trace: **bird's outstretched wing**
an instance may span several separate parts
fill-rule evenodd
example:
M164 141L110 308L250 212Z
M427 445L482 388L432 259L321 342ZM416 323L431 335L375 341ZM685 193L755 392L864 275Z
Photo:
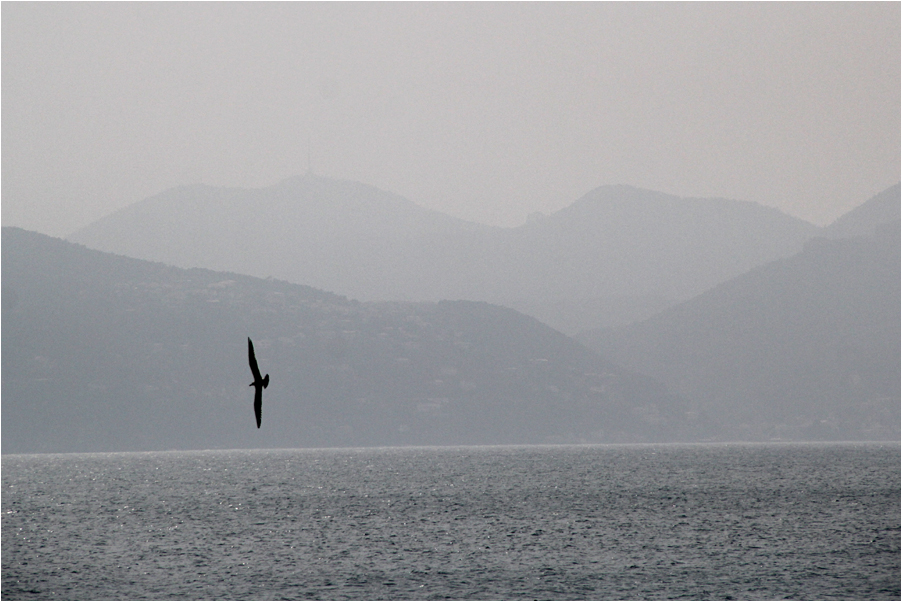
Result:
M258 429L260 428L261 424L262 402L262 387L256 385L255 389L254 406L255 417Z
M248 338L248 349L250 369L251 369L255 382L261 380L261 375L256 361L254 349L253 344L250 338ZM258 422L259 420L259 411L258 413Z

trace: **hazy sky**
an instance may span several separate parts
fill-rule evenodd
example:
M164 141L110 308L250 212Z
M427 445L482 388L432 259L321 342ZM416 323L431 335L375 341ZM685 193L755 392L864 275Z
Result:
M367 183L405 196L419 204L471 220L500 225L518 225L532 212L559 210L598 185L623 183L686 196L719 196L756 201L823 225L900 179L900 3L551 3L377 3L2 3L2 222L58 236L169 187L192 183L259 188L308 170L308 150L314 173Z

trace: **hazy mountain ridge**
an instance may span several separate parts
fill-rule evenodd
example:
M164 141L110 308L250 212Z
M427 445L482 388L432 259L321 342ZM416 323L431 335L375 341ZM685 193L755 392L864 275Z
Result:
M877 228L884 224L889 223L897 225L902 221L902 185L897 184L879 193L867 201L843 215L825 228L823 232L824 236L835 238L874 234Z
M543 261L537 278L547 290L546 297L563 296L571 298L586 291L592 296L657 292L673 298L685 298L701 292L719 282L775 257L787 256L801 249L803 242L817 231L813 225L756 203L723 199L704 199L686 198L621 185L599 187L567 207L545 218L509 231L510 235L520 238L519 250L522 254L536 248L536 261ZM575 273L590 266L581 276L593 278L590 288L576 288L572 279L561 278L568 271ZM644 289L633 288L637 278L647 282Z
M429 444L466 444L685 440L699 437L699 426L687 418L683 401L665 393L661 385L613 367L577 343L537 321L508 309L477 302L406 303L361 303L305 286L201 269L188 270L112 255L19 229L3 228L2 399L3 453L24 452ZM255 429L245 337L253 337L262 371L272 376L264 396L263 429Z
M686 199L625 186L604 186L593 191L563 210L513 229L477 225L420 207L406 199L360 184L306 175L267 188L251 190L186 187L167 192L124 209L72 234L69 239L102 250L185 267L203 267L261 276L271 276L328 290L363 300L416 300L467 299L502 304L544 319L553 325L582 324L582 328L566 327L569 332L593 325L583 305L604 309L622 297L683 300L766 261L796 253L817 230L815 226L754 203L712 199Z
M491 229L420 207L409 200L360 183L346 181L336 182L309 175L291 178L271 187L261 189L217 188L199 185L172 189L125 208L78 231L68 239L97 249L188 268L193 267L232 271L260 277L271 276L345 294L360 299L417 299L399 289L399 283L409 283L412 272L419 272L421 289L432 287L430 274L416 267L431 256L422 241L433 241L440 246L462 247L458 237L469 237ZM384 290L398 291L397 295L379 295ZM454 242L450 245L441 244L449 236Z
M800 254L789 252L814 227L758 205L677 198L627 187L601 187L565 210L510 230L481 226L422 209L407 200L363 185L305 176L262 191L189 187L170 191L121 211L145 243L163 253L182 253L188 244L212 261L240 249L244 258L321 255L320 274L368 286L404 283L422 272L421 286L454 286L498 292L532 289L533 299L550 298L557 285L540 284L555 260L570 277L589 274L603 261L578 254L597 239L615 249L629 233L644 229L659 241L636 264L715 231L723 238L706 249L734 249L722 257L698 257L697 270L682 270L684 291L770 252L792 255L756 268L633 327L583 334L579 339L628 369L657 378L671 389L611 366L554 330L511 310L475 302L363 303L307 286L201 269L186 270L112 255L15 229L3 228L3 383L5 424L4 431L4 450L86 450L100 440L108 449L615 441L818 439L891 439L899 437L899 252L898 185L881 193L820 233L843 237L851 224L876 236L809 240ZM264 371L282 375L267 392L264 423L270 429L263 443L244 428L251 419L244 337L254 336ZM668 305L668 298L650 293L544 302L546 308L582 306L584 311L636 318ZM349 247L341 254L329 228L306 235L333 207L354 218L344 222ZM204 221L219 211L228 234L207 246ZM301 206L313 225L299 233L297 221L268 218L274 207L296 216ZM147 223L174 230L168 239L140 226ZM745 228L748 213L759 215L760 229ZM298 197L298 187L313 190L314 203ZM680 236L659 230L671 220ZM386 277L384 258L393 254L392 271ZM150 425L141 431L120 428L122 424ZM59 400L75 399L68 410Z
M617 329L591 331L576 337L618 364L661 380L673 391L692 399L698 411L734 438L822 438L898 440L900 414L900 242L898 222L884 222L874 235L838 239L814 238L799 255L766 264L641 323Z

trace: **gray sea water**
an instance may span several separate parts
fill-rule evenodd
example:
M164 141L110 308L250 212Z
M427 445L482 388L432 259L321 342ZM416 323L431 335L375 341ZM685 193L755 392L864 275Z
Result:
M896 444L604 446L358 449L38 455L2 456L2 599L806 599L900 599L900 446Z

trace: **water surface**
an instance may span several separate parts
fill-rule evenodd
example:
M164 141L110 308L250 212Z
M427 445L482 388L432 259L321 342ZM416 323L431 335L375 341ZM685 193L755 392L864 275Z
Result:
M2 456L2 597L6 599L900 599L900 445L810 445L590 446L233 451Z

